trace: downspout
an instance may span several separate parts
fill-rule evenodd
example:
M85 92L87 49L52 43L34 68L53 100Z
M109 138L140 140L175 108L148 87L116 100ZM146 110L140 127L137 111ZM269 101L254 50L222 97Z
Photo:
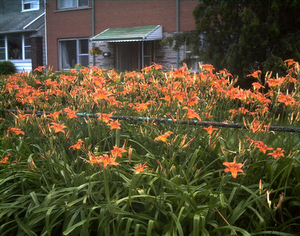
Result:
M45 58L45 64L47 67L48 63L48 55L47 50L48 52L47 47L47 27L46 18L47 20L46 16L46 12L47 8L46 10L47 3L46 5L46 0L44 2L44 6L45 16L44 14L45 24L44 28L45 30L45 35L44 39L45 45L45 55L46 53Z
M95 2L94 1L96 0L92 0L92 37L96 36L95 35L95 4L94 6ZM95 54L93 54L93 66L95 66ZM95 44L93 41L92 43L92 48L96 47L95 46Z
M142 53L141 51L142 57L142 65L141 69L143 69L145 65L144 64L144 41L142 41L142 48L141 46Z
M179 0L176 0L176 33L179 33ZM178 70L179 67L179 49L177 49L177 55L176 60L177 58L176 64Z

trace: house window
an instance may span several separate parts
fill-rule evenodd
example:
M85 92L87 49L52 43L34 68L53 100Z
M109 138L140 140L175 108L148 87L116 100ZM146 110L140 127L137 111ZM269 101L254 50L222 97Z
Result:
M87 1L89 0L57 0L57 8L59 9L74 8L87 7L89 2Z
M30 35L26 34L9 34L5 35L0 35L0 60L20 60L31 59L31 44Z
M29 35L24 35L24 44L23 42L24 48L24 53L23 58L27 59L31 59L31 40Z
M194 56L192 53L191 49L187 44L185 47L185 59L184 61L187 65L188 69L190 69L192 71L200 71L198 56Z
M88 44L88 39L69 39L65 40L59 40L59 69L62 70L72 68L74 68L76 64L80 63L83 66L88 66L89 62L89 56L88 51L89 53Z
M39 0L22 0L22 11L28 11L39 10Z
M143 51L144 50L143 54L144 58L143 57L144 67L152 65L151 64L152 60L151 55L152 57L152 42L150 41L145 41L144 43L144 47Z
M7 34L8 48L8 58L11 59L22 59L22 35L18 34L9 34L8 36Z
M6 50L5 41L6 43L5 37L4 35L0 35L0 60L6 60Z

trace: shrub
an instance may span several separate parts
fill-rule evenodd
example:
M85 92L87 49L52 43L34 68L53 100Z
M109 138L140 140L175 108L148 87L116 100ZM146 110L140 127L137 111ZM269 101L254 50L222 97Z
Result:
M0 74L5 75L12 74L16 73L16 68L14 64L12 62L8 61L1 61L0 64Z

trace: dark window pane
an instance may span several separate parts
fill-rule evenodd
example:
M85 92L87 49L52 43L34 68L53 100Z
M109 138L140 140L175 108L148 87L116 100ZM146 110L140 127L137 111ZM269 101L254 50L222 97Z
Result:
M5 60L5 48L0 48L0 60Z
M144 55L150 55L151 53L151 42L144 42Z
M4 36L0 36L0 47L5 47L5 40Z
M144 57L144 64L145 68L146 66L150 66L151 64L150 57Z
M24 10L31 9L31 4L29 3L25 4L24 5Z
M87 54L88 52L88 40L84 39L85 40L79 40L79 54Z
M88 0L78 0L78 5L79 7L84 6L88 6Z
M31 40L30 35L25 35L25 46L31 46Z
M11 59L22 59L22 35L16 34L9 34L8 36L7 34L8 52L8 58Z
M25 59L31 59L31 47L25 47Z
M83 66L88 66L89 62L89 56L87 55L85 56L79 56L79 63Z
M67 41L64 41L60 42L61 46L61 53L60 57L61 61L61 65L62 69L73 68L74 68L77 63L76 46L76 40L71 40Z

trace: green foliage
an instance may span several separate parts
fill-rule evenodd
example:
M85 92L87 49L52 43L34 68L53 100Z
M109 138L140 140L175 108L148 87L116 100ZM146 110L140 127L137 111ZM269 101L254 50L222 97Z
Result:
M0 75L8 75L16 73L16 68L14 64L10 61L0 61Z
M185 43L193 48L193 54L200 56L196 59L205 63L209 63L214 65L217 71L228 67L234 76L238 75L241 79L240 82L246 82L242 80L254 70L262 70L263 74L270 70L274 73L284 73L287 69L283 62L287 59L291 59L300 60L300 53L299 49L300 35L298 28L300 27L300 21L298 15L300 8L300 2L293 0L286 0L282 1L272 0L258 1L260 0L246 1L226 1L202 0L193 12L195 18L196 30L189 33L175 34L173 38L164 40L170 42L175 39L175 49Z
M11 108L15 111L4 112L0 120L0 236L17 235L155 235L159 236L178 235L187 236L210 235L214 236L233 235L279 235L290 236L299 233L300 186L299 133L291 133L257 130L253 131L250 125L242 129L219 127L210 134L199 125L179 122L188 120L186 107L190 99L179 101L174 98L169 102L161 101L170 90L174 93L184 91L187 98L196 96L197 104L190 105L203 119L222 121L230 119L240 122L255 122L251 114L231 114L227 110L247 107L251 112L260 107L268 108L267 104L247 102L250 96L241 90L232 90L227 75L213 75L210 69L197 75L188 73L185 69L164 73L153 68L144 73L118 73L97 69L80 68L59 75L54 73L37 75L33 74L16 75L2 80L1 95L3 99L2 108ZM281 121L280 125L299 126L299 102L286 106L285 110L289 115ZM111 129L97 113L112 113L128 117L122 121L120 129ZM104 161L94 163L92 157L111 156L115 145L126 151L115 159L118 165L104 165ZM275 150L279 147L284 148L285 157L274 159L270 152L264 153L253 143L259 140ZM230 173L224 172L224 162L231 162L244 163L243 170L235 179ZM266 124L278 122L274 109L258 118ZM275 109L278 102L275 98L286 84L272 89ZM108 93L107 99L93 100L100 90ZM224 95L240 94L240 104ZM177 119L163 122L147 118L167 118L173 116ZM165 141L156 138L167 132L171 132ZM55 133L54 123L63 125L63 129ZM296 62L292 72L298 75L299 67ZM299 100L298 91L296 87L292 97ZM146 111L137 106L149 102ZM145 165L145 170L136 172L139 164ZM16 133L11 129L17 127L24 133ZM140 120L130 119L130 116L140 116ZM206 112L212 114L212 118L205 117ZM79 149L73 146L80 142ZM37 112L44 108L47 112ZM111 97L117 99L109 101ZM27 115L24 110L29 110Z

